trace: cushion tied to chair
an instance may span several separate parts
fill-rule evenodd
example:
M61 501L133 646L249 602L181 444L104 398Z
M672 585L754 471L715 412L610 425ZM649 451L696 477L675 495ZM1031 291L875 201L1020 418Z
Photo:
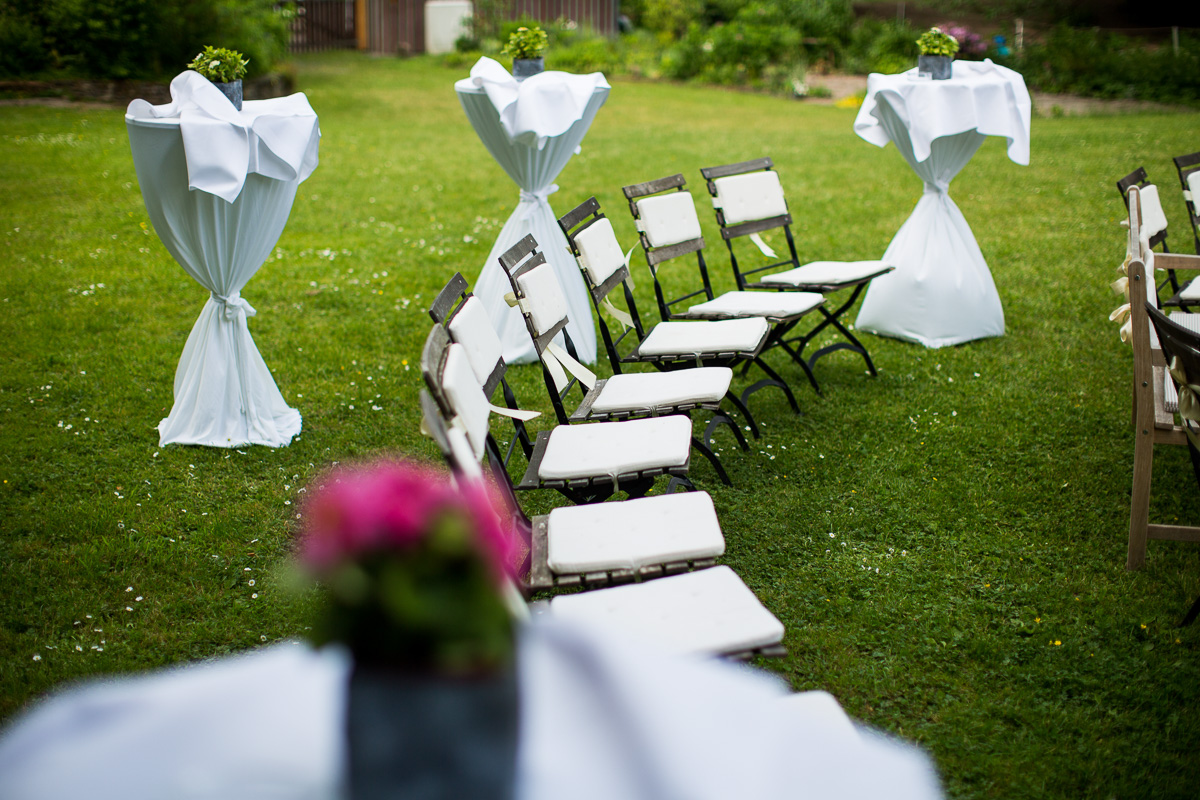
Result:
M220 312L227 321L235 321L239 313L247 317L254 317L257 312L238 292L234 292L227 296L222 296L212 291L211 299L222 306Z
M749 235L749 238L766 258L770 259L774 259L778 257L776 252L764 241L760 234L756 232Z
M1192 423L1200 423L1200 385L1188 383L1188 377L1179 362L1178 357L1173 357L1168 370L1177 387L1178 395L1178 412L1184 423L1183 428L1193 446L1200 449L1200 439Z

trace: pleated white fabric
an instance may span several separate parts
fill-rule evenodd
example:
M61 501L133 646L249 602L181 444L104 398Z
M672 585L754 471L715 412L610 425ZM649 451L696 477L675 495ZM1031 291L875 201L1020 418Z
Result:
M935 348L1004 334L1004 314L995 284L969 225L948 193L951 180L969 161L989 134L1008 137L1010 158L1019 164L1028 164L1030 101L1020 74L988 63L955 62L952 80L925 82L911 80L908 75L871 75L867 99L855 123L855 131L866 140L883 147L890 140L924 183L923 195L881 259L897 269L871 281L855 324L862 330L917 342Z
M932 763L921 751L853 724L834 698L824 693L789 694L781 681L739 665L668 655L652 642L636 642L627 632L570 625L551 616L523 625L518 656L521 712L516 799L573 798L580 800L636 800L806 797L815 800L932 800L943 796ZM88 684L43 702L8 728L0 739L0 796L33 800L92 796L98 793L127 800L233 800L273 798L296 800L334 800L345 796L345 740L343 729L350 660L337 650L280 645L245 655L134 678Z
M181 129L181 116L156 116L144 101L133 101L126 119L135 166L149 216L161 241L176 260L210 294L188 338L175 375L173 408L159 424L160 443L231 447L255 444L277 447L286 445L301 431L301 414L287 405L251 337L246 320L257 312L239 293L270 254L287 221L299 184L316 167L318 130L306 100L293 97L277 101L259 101L247 115L250 120L264 116L274 102L281 111L309 109L297 117L297 141L278 146L286 137L286 114L273 118L269 133L261 137L247 128L250 146L237 155L242 160L240 185L231 202L203 188L190 188L190 175L211 175L217 184L208 188L229 193L232 170L199 169L196 154L191 152ZM279 151L296 155L296 165L285 169ZM273 152L263 139L272 139L279 152Z
M512 290L498 260L499 256L526 235L532 234L555 271L568 301L569 331L582 363L595 363L596 337L587 291L577 264L567 251L567 244L547 197L558 189L554 181L576 151L610 90L600 75L599 80L579 118L561 134L543 137L540 149L538 139L526 136L511 137L502 124L500 113L485 90L468 79L457 82L455 89L468 118L485 146L501 167L520 188L520 201L501 231L475 284L474 293L484 301L488 315L502 340L504 358L507 363L531 363L537 360L536 352L519 311L508 306L503 296ZM528 99L537 102L540 98L536 95Z

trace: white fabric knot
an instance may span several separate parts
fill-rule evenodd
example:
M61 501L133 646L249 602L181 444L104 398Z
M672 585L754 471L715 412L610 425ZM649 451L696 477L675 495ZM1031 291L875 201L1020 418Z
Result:
M211 293L212 300L221 306L220 312L227 321L235 321L239 312L246 317L254 317L257 312L237 291L227 296L222 296L215 293Z
M532 190L521 189L519 195L519 204L517 212L522 220L529 218L535 208L540 206L550 209L548 197L559 190L559 186L555 183L540 189Z

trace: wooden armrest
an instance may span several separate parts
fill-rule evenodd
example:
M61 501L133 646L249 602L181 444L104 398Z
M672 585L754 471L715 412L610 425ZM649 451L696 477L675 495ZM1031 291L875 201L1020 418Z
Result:
M1154 257L1154 267L1160 269L1172 269L1177 270L1181 269L1200 270L1200 255L1194 255L1170 253L1156 253Z

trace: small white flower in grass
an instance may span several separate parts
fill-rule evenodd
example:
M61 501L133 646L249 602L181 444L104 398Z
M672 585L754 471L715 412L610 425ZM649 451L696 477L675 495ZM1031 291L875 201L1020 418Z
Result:
M976 373L973 373L976 378L980 377L980 373L978 372L974 372Z
M257 593L253 593L251 596L252 599L256 599L258 598L258 594Z
M76 645L75 648L76 651L81 652L83 651L83 649L81 645Z
M144 599L142 595L141 597L140 595L135 597L135 602L140 602Z
M248 582L248 586L253 587L256 585L256 581L254 579L250 579Z
M127 612L131 612L135 609L131 608L133 607L127 606L126 605L125 609Z
M131 592L133 591L133 587L129 585L125 591L127 592Z
M260 641L265 642L267 641L267 637L265 635L261 635L260 637Z
M42 658L40 654L35 654L32 656L32 660L36 662L42 660Z

